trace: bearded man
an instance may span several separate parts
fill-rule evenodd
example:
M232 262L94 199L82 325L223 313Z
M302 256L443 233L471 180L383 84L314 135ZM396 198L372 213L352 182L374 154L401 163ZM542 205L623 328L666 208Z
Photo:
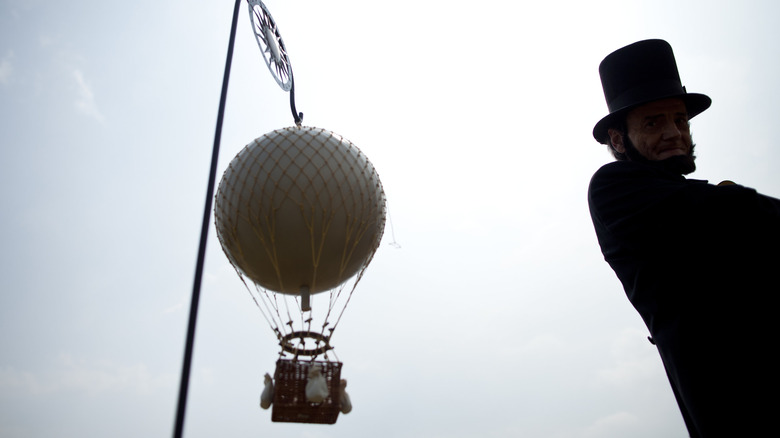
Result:
M712 101L704 94L689 93L682 85L671 46L663 40L644 40L622 48L607 56L598 67L609 113L594 126L593 137L607 146L617 160L601 167L593 176L588 191L590 212L603 256L615 272L631 302L649 329L651 342L656 344L686 426L691 437L764 436L779 428L775 420L778 410L777 320L774 303L780 288L776 275L780 270L780 201L729 181L717 185L684 177L695 170L694 146L690 130L690 119L708 109Z

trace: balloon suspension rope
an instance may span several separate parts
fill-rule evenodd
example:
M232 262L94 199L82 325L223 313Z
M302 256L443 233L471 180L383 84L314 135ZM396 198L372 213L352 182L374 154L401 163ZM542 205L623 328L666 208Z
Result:
M205 257L206 245L212 205L212 201L216 178L216 174L224 112L234 45L239 8L241 0L236 0L233 13L231 29L217 120L209 179L202 225L200 241L190 311L181 379L174 434L174 438L182 438L191 365L193 352L194 338L202 277Z

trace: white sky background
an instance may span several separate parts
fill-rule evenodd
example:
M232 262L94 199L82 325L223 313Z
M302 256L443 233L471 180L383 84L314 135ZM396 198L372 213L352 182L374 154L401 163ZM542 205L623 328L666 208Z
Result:
M592 126L607 113L597 71L600 60L613 50L643 38L665 38L674 46L684 86L712 97L713 107L692 121L700 167L693 177L715 181L730 179L780 197L775 134L779 88L777 5L772 1L538 2L394 1L266 1L290 54L296 81L296 103L307 125L336 131L365 151L382 178L392 223L333 338L355 410L333 426L278 424L257 406L264 372L272 373L279 348L271 332L220 249L212 225L201 300L185 436L364 437L682 437L687 435L656 351L646 340L646 330L600 253L587 211L586 190L591 173L612 158L591 136ZM168 436L172 433L196 255L233 2L168 0L48 2L0 1L0 437L117 437ZM241 7L218 174L248 141L292 123L288 94L279 89L261 59L244 2Z

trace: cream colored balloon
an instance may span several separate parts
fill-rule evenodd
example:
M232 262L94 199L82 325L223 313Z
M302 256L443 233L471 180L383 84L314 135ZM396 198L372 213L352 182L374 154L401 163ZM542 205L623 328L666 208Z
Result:
M289 127L265 134L246 146L230 163L221 180L216 197L215 214L216 229L224 252L236 268L261 287L276 292L297 295L303 290L315 293L333 289L346 281L369 263L382 238L385 222L385 196L377 173L365 155L349 141L331 131L310 127Z

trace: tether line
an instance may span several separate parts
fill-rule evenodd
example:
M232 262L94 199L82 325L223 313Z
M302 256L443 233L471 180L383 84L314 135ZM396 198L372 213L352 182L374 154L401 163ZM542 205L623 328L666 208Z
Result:
M194 339L200 293L212 204L216 175L221 135L231 65L240 3L241 0L236 0L233 13L232 22L221 94L213 148L210 172L202 225L190 311L178 402L174 433L174 438L182 438L193 350Z

